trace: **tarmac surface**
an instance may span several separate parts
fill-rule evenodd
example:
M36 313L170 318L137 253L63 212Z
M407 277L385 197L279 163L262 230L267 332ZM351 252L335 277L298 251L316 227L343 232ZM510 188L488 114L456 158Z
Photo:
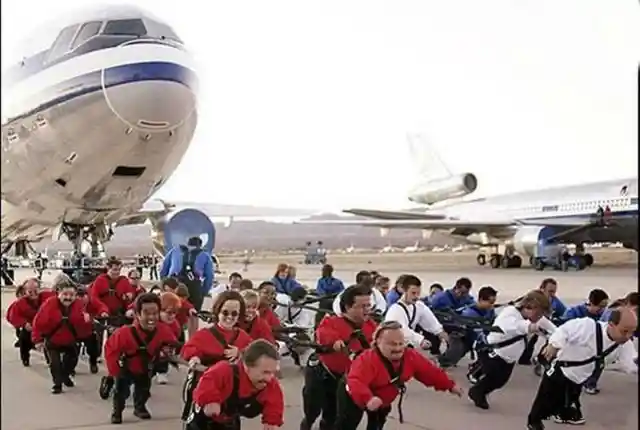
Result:
M529 268L498 270L475 266L473 256L464 262L450 263L450 257L426 257L422 254L407 256L341 256L330 261L336 266L336 274L348 284L360 269L377 270L393 279L402 273L415 273L427 287L431 282L439 282L446 287L462 276L471 277L475 288L489 283L500 291L499 302L512 299L537 286L544 277L553 276L559 281L558 295L568 304L577 304L585 298L591 288L602 287L615 299L637 289L637 266L627 261L612 263L614 267L593 267L582 272L537 272ZM2 430L98 430L114 428L109 422L110 402L101 400L97 394L98 376L89 374L86 361L79 364L75 387L58 396L50 395L51 379L42 357L34 352L31 368L23 368L13 345L15 339L13 330L5 321L2 327ZM405 424L398 423L395 407L385 428L389 430L509 430L524 429L526 417L537 387L538 379L529 367L517 367L507 387L491 396L491 411L482 411L472 406L466 396L460 399L448 394L438 393L415 382L410 383L404 403ZM582 428L592 430L629 430L638 428L638 403L637 376L607 371L601 380L601 393L596 396L583 395L584 412L587 422ZM121 430L136 429L172 430L180 428L181 388L185 372L172 369L167 386L154 385L148 405L154 419L142 422L132 415L130 407L126 410ZM302 374L287 357L282 363L282 380L286 401L284 429L297 429L301 416ZM236 270L257 283L272 276L278 261L297 264L300 256L287 256L256 261L243 273L241 259L223 259L222 268L227 274ZM313 286L319 274L319 266L299 266L297 276L301 282ZM451 372L452 376L465 390L469 387L465 377L466 364L465 360ZM243 422L243 430L255 430L263 428L257 419ZM3 314L14 296L10 291L4 290L2 297ZM31 275L28 269L17 273L18 280ZM557 424L550 422L546 425L551 429L562 428ZM50 280L55 273L46 273L44 281Z

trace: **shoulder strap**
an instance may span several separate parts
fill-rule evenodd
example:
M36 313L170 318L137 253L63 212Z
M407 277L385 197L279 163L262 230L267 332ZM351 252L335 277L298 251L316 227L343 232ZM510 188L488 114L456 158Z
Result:
M303 309L298 307L297 312L293 313L292 311L292 307L290 306L288 306L287 310L288 318L288 322L292 324L294 324L294 320L300 315Z
M395 386L400 389L404 386L404 384L401 379L401 376L403 372L404 359L400 360L400 365L397 371L393 368L392 364L386 357L385 358L377 347L375 349L376 353L383 364L390 378L390 384Z
M358 326L353 322L347 318L342 317L352 329L352 332L347 340L346 344L348 345L352 339L358 340L362 348L367 349L371 347L363 332L361 327Z
M237 401L239 398L239 392L240 380L239 369L237 364L232 364L233 380L233 384L232 391L230 396L233 401Z
M605 350L603 350L604 341L603 334L603 330L599 322L595 321L595 326L596 354L593 356L583 360L573 361L558 360L553 363L553 365L566 368L583 366L595 362L596 369L600 369L604 368L605 362L605 358L621 345L617 344L613 344Z
M495 349L503 348L514 344L520 341L525 340L527 339L527 335L517 335L517 336L507 339L506 340L486 345L488 347Z
M414 304L412 313L410 316L407 306L403 303L399 301L396 303L402 308L406 315L408 322L409 328L414 328L413 325L414 325L417 314L417 308Z
M228 349L231 344L232 346L237 339L239 335L239 330L234 328L232 337L228 343L224 337L216 327L217 326L213 325L209 329L210 333L214 336L224 349Z

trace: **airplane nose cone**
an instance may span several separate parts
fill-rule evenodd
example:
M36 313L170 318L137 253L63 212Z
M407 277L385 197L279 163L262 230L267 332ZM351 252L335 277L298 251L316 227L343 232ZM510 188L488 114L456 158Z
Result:
M183 66L174 63L162 62L149 62L145 63L131 64L102 70L102 90L107 104L113 113L123 122L131 128L148 132L171 130L181 125L194 111L196 107L196 95L195 88L197 81L193 71Z

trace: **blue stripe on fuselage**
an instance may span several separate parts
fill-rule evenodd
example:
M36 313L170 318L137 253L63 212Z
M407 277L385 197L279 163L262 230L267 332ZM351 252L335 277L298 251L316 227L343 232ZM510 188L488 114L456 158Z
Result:
M102 90L103 86L103 72L104 74L104 87L108 88L136 82L149 81L160 81L180 83L195 92L198 83L196 73L183 66L174 63L162 62L146 62L121 65L85 74L52 86L33 96L39 101L34 101L35 107L8 120L7 123L28 117L50 108L56 105L64 103L78 97Z
M585 224L594 220L596 216L594 213L576 214L569 214L555 213L555 216L537 216L522 218L523 221L539 221L542 226L545 221L549 221L552 225L554 220L558 220L560 219L574 222L578 225L583 223ZM637 219L639 214L638 209L632 210L622 210L612 211L611 215L609 219L613 221L625 221Z

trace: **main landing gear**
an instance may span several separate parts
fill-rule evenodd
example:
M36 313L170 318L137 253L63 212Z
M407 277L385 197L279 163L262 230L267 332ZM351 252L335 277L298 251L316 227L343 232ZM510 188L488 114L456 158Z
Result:
M476 260L479 265L483 266L489 263L490 267L495 269L500 268L518 268L522 267L522 258L515 254L513 247L506 247L504 254L501 254L497 248L489 254L482 252L478 254Z
M64 265L63 272L69 276L76 282L83 284L91 283L102 271L104 264L104 249L102 244L110 239L113 235L113 230L103 224L95 225L62 224L62 234L66 236L73 245L74 251L69 265ZM82 248L85 243L90 244L90 256L85 255Z

